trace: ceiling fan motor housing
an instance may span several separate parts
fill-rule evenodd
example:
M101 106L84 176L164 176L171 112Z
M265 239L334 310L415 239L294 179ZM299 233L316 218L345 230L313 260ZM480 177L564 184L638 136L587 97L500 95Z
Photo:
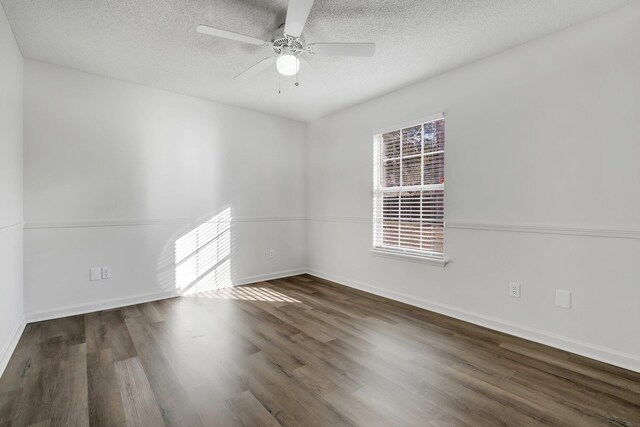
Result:
M299 55L307 50L304 43L304 39L301 37L296 38L286 35L282 30L282 28L280 28L273 33L271 41L271 46L276 54L280 55L285 47L289 47L291 50L291 54L295 55Z

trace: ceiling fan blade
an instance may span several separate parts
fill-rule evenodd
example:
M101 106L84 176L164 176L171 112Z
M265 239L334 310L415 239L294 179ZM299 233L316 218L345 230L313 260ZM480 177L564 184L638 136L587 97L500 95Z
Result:
M285 34L298 38L302 33L315 0L289 0L287 13L284 30Z
M274 56L268 57L262 60L248 69L234 77L234 80L245 80L258 74L274 64L277 58Z
M199 33L223 38L242 42L247 43L258 46L261 46L269 44L265 41L260 39L229 31L225 30L204 25L198 25L195 30Z
M376 46L375 43L313 43L308 45L312 54L319 55L344 56L351 56L370 57L374 55Z

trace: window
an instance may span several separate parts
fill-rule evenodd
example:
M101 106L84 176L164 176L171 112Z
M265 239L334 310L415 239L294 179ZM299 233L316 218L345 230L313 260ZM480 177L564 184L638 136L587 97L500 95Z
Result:
M374 199L373 244L375 250L391 254L404 254L444 262L444 191L445 119L441 114L437 119L424 120L408 126L374 135Z

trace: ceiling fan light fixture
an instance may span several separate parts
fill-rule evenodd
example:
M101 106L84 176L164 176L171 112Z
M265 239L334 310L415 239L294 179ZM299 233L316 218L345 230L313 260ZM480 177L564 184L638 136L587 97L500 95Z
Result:
M298 73L300 66L300 62L298 58L294 55L290 53L284 53L279 56L276 62L277 71L284 76L292 76Z
M349 43L345 42L313 43L307 44L302 34L315 0L288 0L287 12L285 22L272 33L270 40L265 40L242 34L202 24L196 27L196 32L211 36L269 48L273 51L273 55L265 58L234 77L234 79L242 80L255 75L267 69L272 69L274 63L279 74L285 76L296 76L300 70L300 65L299 55L343 56L370 57L375 54L375 43ZM305 67L310 66L305 61ZM296 80L296 86L300 85Z

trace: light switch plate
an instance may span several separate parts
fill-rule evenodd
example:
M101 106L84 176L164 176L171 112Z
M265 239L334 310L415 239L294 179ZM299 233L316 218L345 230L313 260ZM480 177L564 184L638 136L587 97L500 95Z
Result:
M562 290L556 290L556 306L569 309L571 308L571 293L570 291Z
M109 267L102 267L101 271L102 277L100 278L105 279L110 279L111 277L111 268Z
M102 270L100 267L93 267L95 268L90 268L90 280L93 281L97 281L101 280L101 276Z

